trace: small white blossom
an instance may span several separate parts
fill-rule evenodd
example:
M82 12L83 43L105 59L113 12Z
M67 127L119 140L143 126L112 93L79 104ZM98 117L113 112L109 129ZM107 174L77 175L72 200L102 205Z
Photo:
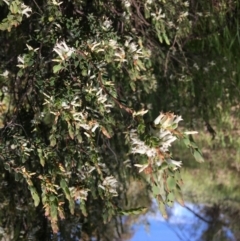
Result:
M21 5L22 15L26 15L27 18L30 17L30 14L28 14L32 12L32 9L28 6L26 6L23 2Z
M26 66L25 65L24 56L18 56L18 62L19 64L16 66L20 68L25 68Z
M52 0L53 5L59 6L64 2L59 2L55 0Z
M7 86L3 86L2 88L2 92L5 93L9 92L8 91L8 87Z
M127 60L125 58L125 51L121 48L119 48L119 51L114 54L115 58L116 56L115 61L123 62L127 62Z
M206 73L210 70L206 67L203 68L204 72L206 72Z
M5 0L2 0L8 5L9 5L9 1Z
M94 41L96 42L93 42L90 46L91 51L94 51L95 48L101 44L101 43Z
M125 7L128 8L132 5L131 4L128 0L124 0L123 2Z
M68 47L66 43L64 42L66 41L61 41L63 42L56 43L55 47L54 47L53 51L55 51L63 61L70 57L73 53L74 53L75 49L71 47Z
M133 165L141 169L139 169L139 173L140 173L146 169L149 165L150 164L145 164L143 165L139 164L135 164Z
M215 66L217 64L213 61L212 60L209 64L212 66Z
M154 120L154 124L156 125L160 124L160 122L165 115L163 113L159 113L161 114Z
M110 177L106 177L103 182L101 186L100 184L101 189L103 186L103 189L108 189L108 190L113 196L117 196L118 194L116 190L117 186L117 182L118 183L116 179L112 176L108 176Z
M104 30L107 30L111 28L112 26L112 21L107 19L103 22L103 26L102 26Z
M10 71L6 70L1 74L0 75L4 77L8 77L9 73L9 72Z
M138 138L138 136L133 129L130 134L130 138L132 142L132 146L131 153L136 154L144 154L148 156L148 157L152 157L156 156L156 149L148 146L142 141Z
M151 17L152 15L154 19L157 20L165 18L165 14L161 12L163 11L162 10L161 7L157 13L151 13Z
M193 67L198 70L200 69L198 65L196 64L198 63L194 63Z
M198 132L196 131L187 131L183 133L187 135L198 134Z
M109 46L113 48L114 49L118 48L117 47L117 41L112 39L110 40L109 41Z
M145 115L148 111L149 110L145 110L143 109L137 112L135 112L134 111L133 116L136 116L141 115L141 116Z
M62 108L65 109L69 109L70 107L64 100L61 105Z
M181 167L182 163L182 161L177 161L170 159L169 159L166 161L170 164L172 164L176 166L176 168L177 170L177 167Z

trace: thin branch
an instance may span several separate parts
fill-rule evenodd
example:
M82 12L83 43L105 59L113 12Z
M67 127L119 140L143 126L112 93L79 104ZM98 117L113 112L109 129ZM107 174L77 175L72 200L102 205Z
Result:
M201 220L209 224L213 223L212 222L199 215L198 213L192 210L192 209L185 205L184 207L189 211L192 213Z

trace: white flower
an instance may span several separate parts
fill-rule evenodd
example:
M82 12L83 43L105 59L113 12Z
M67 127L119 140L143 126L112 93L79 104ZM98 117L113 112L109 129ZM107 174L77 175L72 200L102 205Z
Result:
M156 156L156 149L148 146L142 141L140 140L134 130L132 130L130 134L130 138L132 142L132 146L131 153L135 154L144 154L148 156L148 157L152 157Z
M2 0L8 5L9 5L9 1L5 0Z
M176 116L173 122L174 123L178 123L183 120L181 116Z
M8 77L9 73L9 72L10 71L6 70L1 74L0 75L4 77Z
M146 3L148 4L152 4L153 0L147 0Z
M198 134L198 132L196 131L187 131L183 133L187 135Z
M63 42L56 43L55 47L54 47L53 51L55 51L63 61L70 57L74 52L75 50L74 48L68 47L66 43L64 42L66 41L61 41Z
M109 30L107 29L111 28L112 24L112 21L107 19L103 22L103 26L102 26L104 30Z
M98 185L105 190L106 189L108 189L109 192L113 194L113 196L117 196L118 194L116 190L117 186L117 182L118 183L116 179L112 176L108 176L110 177L106 177L103 182L102 185Z
M208 72L210 70L206 67L203 68L204 72Z
M167 147L171 146L171 143L175 141L177 138L178 137L170 135L162 139L162 141L163 145Z
M200 69L198 65L196 64L198 63L194 63L193 67L198 70Z
M92 127L87 124L80 124L78 125L86 130L90 130L91 128Z
M61 105L63 109L69 109L70 107L64 100Z
M142 165L140 164L135 164L133 165L139 168L140 168L139 170L139 174L140 173L146 169L149 165L149 164Z
M28 14L32 12L32 9L24 4L22 2L21 7L22 11L22 15L26 15L27 18L30 17L30 14Z
M128 0L124 0L123 2L125 7L128 8L132 5L131 4Z
M182 163L182 161L177 161L170 159L169 159L166 161L170 164L172 164L176 166L177 167L181 167Z
M167 135L170 135L172 133L168 130L166 130L161 128L160 130L159 137L161 139Z
M212 66L215 66L217 64L213 61L212 60L209 64Z
M2 92L5 93L9 92L8 91L8 87L7 86L3 86L2 88Z
M97 123L93 126L92 131L92 132L96 132L95 131L99 126L99 124Z
M59 6L64 2L57 2L56 0L52 0L53 5Z
M163 12L162 14L162 9L160 8L158 12L155 14L156 13L151 13L151 17L152 15L156 21L157 20L165 18L165 14Z
M117 41L112 39L110 40L109 41L109 46L110 46L114 49L118 48L117 47Z
M25 68L25 67L24 63L25 65L24 56L18 56L18 63L20 63L16 66L20 68Z
M91 47L90 45L91 52L92 50L93 52L95 48L101 44L101 43L93 42Z
M125 58L125 51L121 48L119 48L119 51L114 54L115 58L116 56L115 61L123 62L127 62L127 60Z
M165 115L163 113L159 113L161 114L154 120L154 124L157 125L159 124Z
M135 112L134 111L133 116L136 116L141 115L141 116L145 115L148 111L149 110L145 110L143 109L137 112Z

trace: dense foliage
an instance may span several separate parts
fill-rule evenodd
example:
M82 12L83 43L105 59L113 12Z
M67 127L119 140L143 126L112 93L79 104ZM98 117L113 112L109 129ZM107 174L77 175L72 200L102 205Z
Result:
M103 224L115 218L117 228L120 221L115 217L143 212L146 207L137 204L130 206L126 204L129 187L135 177L158 200L160 211L166 216L165 205L171 206L175 199L183 204L181 192L180 161L173 161L169 148L176 139L183 141L198 161L204 160L196 144L187 135L196 133L178 130L178 123L182 117L169 112L158 114L162 110L186 111L186 109L196 112L196 108L207 124L214 107L218 101L219 109L236 100L230 98L228 86L240 84L233 79L237 74L232 73L232 82L215 81L213 86L207 78L202 82L197 79L203 72L207 75L208 69L200 72L201 68L220 68L213 60L202 63L198 52L191 57L191 49L198 49L197 39L202 38L207 31L214 33L215 24L203 29L200 38L194 31L195 27L205 26L210 18L214 18L216 10L214 5L212 13L205 11L208 6L180 1L91 1L83 0L58 2L54 0L33 1L5 0L0 2L1 11L0 38L4 46L0 51L2 61L0 67L2 73L0 78L1 96L1 186L1 232L3 236L11 235L16 240L28 238L38 233L39 240L50 238L51 228L55 234L60 230L62 240L77 237L85 239L98 238L104 233ZM226 17L231 17L237 7L233 1L231 10L223 7L218 11L222 17L220 23L225 25ZM64 219L70 220L67 235L62 231L61 226ZM212 97L210 90L219 93ZM220 50L214 52L222 54ZM75 222L79 225L71 226Z

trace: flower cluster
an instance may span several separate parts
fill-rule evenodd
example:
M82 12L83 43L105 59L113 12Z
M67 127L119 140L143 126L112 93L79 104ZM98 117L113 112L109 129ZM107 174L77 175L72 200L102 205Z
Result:
M155 164L160 167L164 160L167 164L176 166L175 168L181 167L182 162L178 161L172 160L169 154L169 148L173 142L178 138L173 134L178 125L178 123L182 120L181 116L174 115L173 113L161 113L154 121L155 128L152 132L153 135L156 136L159 142L157 146L150 146L140 139L138 135L136 130L131 130L130 134L130 138L132 147L131 149L131 153L136 154L146 155L148 158L148 164L136 164L134 165L140 168L139 173L151 165ZM184 134L194 134L197 132L186 132Z
M61 58L59 59L54 59L53 61L57 62L61 62L67 60L75 51L75 49L71 47L67 46L66 42L64 41L60 42L58 42L56 43L54 48L53 51L55 51L58 55Z
M113 176L110 176L106 177L103 181L102 185L100 184L99 183L99 187L103 189L104 190L108 190L108 192L112 194L114 196L118 196L117 189L116 191L117 185L117 181Z

